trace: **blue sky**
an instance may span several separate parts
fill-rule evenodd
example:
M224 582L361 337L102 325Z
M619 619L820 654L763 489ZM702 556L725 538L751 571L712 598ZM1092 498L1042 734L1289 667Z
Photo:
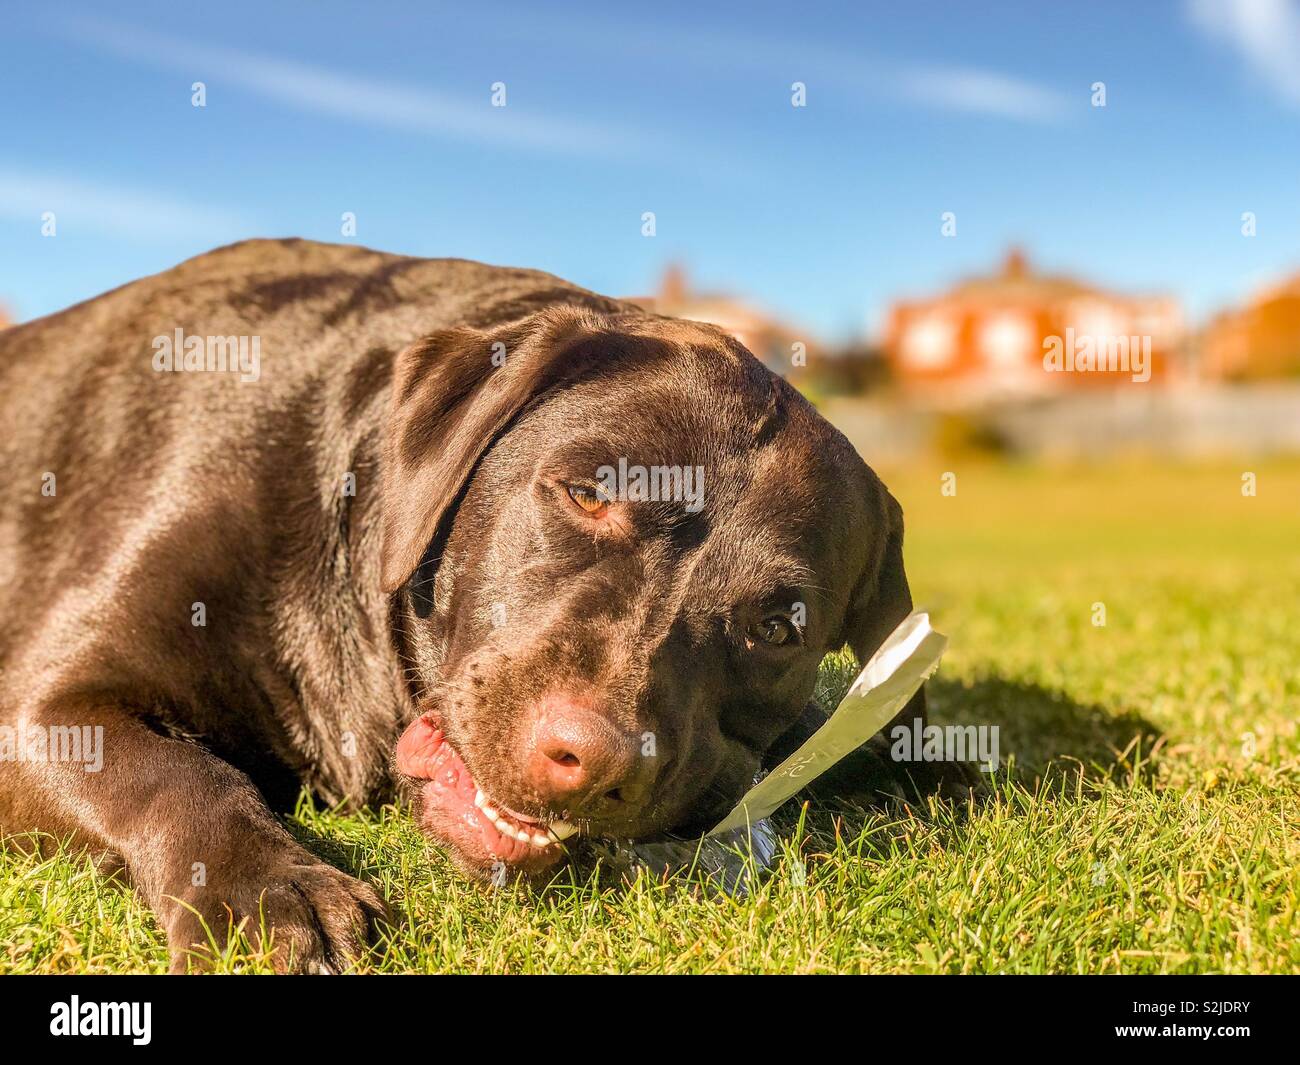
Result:
M8 5L0 56L0 298L20 320L50 312L223 243L260 234L338 240L341 213L357 214L357 242L386 250L537 267L614 296L652 291L666 261L683 260L700 283L734 291L833 338L876 324L891 298L929 292L997 261L1008 242L1021 242L1038 264L1123 288L1173 292L1197 319L1300 267L1300 7L1292 0L1211 0L1077 3L585 4L282 3L228 1L218 4ZM791 82L807 84L807 107L791 107ZM505 82L507 107L490 107L491 83ZM957 237L940 236L942 212L957 214ZM42 212L56 212L57 237L41 236ZM207 107L191 106L192 82L207 84ZM1242 212L1256 213L1258 236L1241 236ZM1106 83L1107 107L1090 106L1093 82ZM657 235L641 236L642 212L656 213Z

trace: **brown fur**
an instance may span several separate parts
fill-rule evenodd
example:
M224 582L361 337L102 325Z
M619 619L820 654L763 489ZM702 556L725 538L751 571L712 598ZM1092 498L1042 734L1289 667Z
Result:
M591 830L639 836L710 818L736 800L763 761L787 750L819 722L807 708L821 655L847 641L864 658L909 610L898 506L838 432L731 338L707 326L655 317L535 272L289 240L248 242L215 251L62 312L0 333L0 460L11 487L0 499L0 723L103 725L106 766L96 775L68 763L0 762L0 829L71 835L119 859L166 927L178 969L199 929L184 901L218 926L264 907L280 933L282 967L337 965L360 946L383 904L371 889L324 864L292 841L273 815L304 785L328 802L374 802L393 795L392 746L402 728L430 704L482 785L523 811L539 807L518 775L522 708L558 689L588 692L618 727L657 735L661 758L645 803L583 809ZM652 502L627 509L624 535L593 535L564 507L563 480L621 456L646 464L704 466L706 507L697 515ZM189 335L260 335L261 380L242 384L234 374L154 372L150 339L180 327ZM809 624L802 645L754 651L744 635L766 608L806 599ZM205 604L206 626L191 625L193 603ZM56 495L41 495L43 474L57 476Z

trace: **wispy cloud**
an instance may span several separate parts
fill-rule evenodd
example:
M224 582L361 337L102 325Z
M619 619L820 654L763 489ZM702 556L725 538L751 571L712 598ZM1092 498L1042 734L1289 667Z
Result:
M404 132L538 151L592 155L627 155L649 140L630 130L577 120L531 114L512 105L505 108L491 108L487 85L477 101L391 83L280 57L203 44L89 17L78 17L65 23L65 33L86 45L135 62L186 72L196 80L239 88L296 109Z
M866 104L889 99L937 110L1033 123L1053 122L1065 116L1070 104L1065 94L1019 77L983 69L947 64L928 64L876 57L829 45L769 46L766 50L769 65L779 60L784 68L806 71L808 81L824 83L843 91L836 96Z
M876 105L885 99L932 109L1033 123L1055 122L1066 115L1072 103L1066 93L1012 74L968 66L892 59L874 51L823 42L779 40L734 32L712 31L700 25L675 26L658 19L651 31L630 33L626 24L605 17L564 18L554 11L539 16L533 9L511 8L508 17L500 20L498 31L529 40L545 40L549 49L577 51L596 58L637 52L639 59L670 65L684 63L711 71L743 71L808 82L811 92L828 86L838 90L832 100L850 108Z
M238 213L178 200L149 190L121 188L54 174L16 170L0 165L0 216L32 224L34 232L45 212L54 212L61 235L80 230L123 237L144 243L192 239L209 241L234 240L255 230L249 221Z
M1254 74L1266 84L1285 102L1300 108L1300 7L1288 0L1188 0L1187 11L1192 24L1204 34L1232 48L1246 63Z
M1065 94L1013 75L977 68L945 64L927 64L871 57L826 45L787 47L780 60L785 68L809 72L805 75L811 83L820 83L837 88L836 99L855 100L864 105L890 99L930 109L1030 123L1050 123L1066 116L1070 103ZM776 59L777 49L771 48L769 63Z
M951 67L902 67L893 72L893 81L900 93L908 99L948 110L966 112L1030 122L1047 122L1056 120L1066 114L1067 102L1060 93L1016 77L988 71Z

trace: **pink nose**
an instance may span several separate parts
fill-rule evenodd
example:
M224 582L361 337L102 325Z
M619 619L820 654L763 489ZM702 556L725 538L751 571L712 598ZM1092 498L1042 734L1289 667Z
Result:
M640 736L623 730L587 704L565 696L549 696L538 705L532 747L527 756L527 775L534 789L547 802L579 812L593 814L623 804L639 805L648 795L655 773L655 759L642 756Z

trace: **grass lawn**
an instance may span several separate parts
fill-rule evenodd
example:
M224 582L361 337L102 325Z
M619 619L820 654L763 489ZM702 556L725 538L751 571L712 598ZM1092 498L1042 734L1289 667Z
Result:
M1081 468L956 466L957 494L940 494L942 468L881 471L908 515L907 563L916 600L952 642L930 691L935 721L999 725L1004 766L992 798L975 808L931 802L866 810L786 807L784 849L772 874L746 900L718 897L681 878L665 884L644 876L631 884L570 871L547 890L488 889L463 881L397 810L350 817L303 807L293 820L327 856L381 887L402 919L363 968L386 971L585 972L1300 972L1300 464L1253 463L1246 466L1142 464ZM131 894L103 881L76 855L46 861L0 854L0 971L162 971L166 953L150 914ZM1244 468L1258 475L1258 496L1240 494ZM258 958L232 955L227 967L256 972ZM1094 625L1095 604L1105 604L1105 626ZM843 672L827 668L827 687Z

